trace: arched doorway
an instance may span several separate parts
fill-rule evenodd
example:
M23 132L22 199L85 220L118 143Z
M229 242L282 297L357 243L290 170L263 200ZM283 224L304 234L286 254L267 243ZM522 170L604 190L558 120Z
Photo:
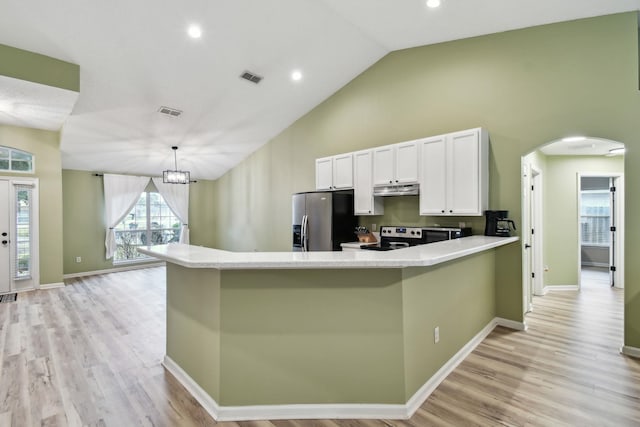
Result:
M534 295L540 296L551 290L580 290L583 267L590 262L610 276L610 283L619 288L624 286L623 246L624 208L624 168L623 143L602 138L570 137L549 142L522 157L523 291L523 312L531 311ZM583 178L592 178L591 185L599 181L598 188L585 187L587 182ZM595 261L595 253L606 253L606 257ZM610 204L603 203L604 199L610 200ZM612 189L615 195L608 195Z

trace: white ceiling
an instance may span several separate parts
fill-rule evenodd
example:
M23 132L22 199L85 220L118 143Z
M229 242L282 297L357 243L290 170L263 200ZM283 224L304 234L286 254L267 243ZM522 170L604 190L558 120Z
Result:
M59 130L71 113L79 95L77 92L0 75L0 123L33 128L51 130Z
M61 145L63 167L69 169L159 175L163 169L173 168L172 145L178 145L178 168L191 170L193 178L216 179L389 52L394 50L548 23L640 9L640 0L443 0L440 9L427 9L424 0L195 0L164 2L150 0L94 2L83 0L26 0L3 2L0 17L0 43L80 64L81 90L78 101L62 129ZM195 41L186 37L186 27L193 22L202 25L203 37ZM258 86L238 78L245 69L265 77ZM185 111L180 118L167 117L156 111L163 105ZM292 82L288 76L295 67L305 73L302 82Z

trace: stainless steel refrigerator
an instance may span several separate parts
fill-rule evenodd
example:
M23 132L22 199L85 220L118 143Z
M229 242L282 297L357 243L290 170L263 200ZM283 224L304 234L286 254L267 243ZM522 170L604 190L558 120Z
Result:
M293 233L293 251L341 251L340 243L356 241L356 237L354 233L357 225L357 219L354 215L353 191L314 192L298 193L293 195L292 205Z

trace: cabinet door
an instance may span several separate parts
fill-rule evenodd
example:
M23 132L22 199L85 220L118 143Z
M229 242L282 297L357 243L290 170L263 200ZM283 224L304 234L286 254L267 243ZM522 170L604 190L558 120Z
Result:
M447 168L446 163L447 157L446 142L446 135L424 139L420 144L421 173L420 186L420 215L442 215L449 214L447 210Z
M373 154L371 150L367 150L354 153L354 211L355 215L382 215L384 212L382 200L376 200L373 196L373 174L372 170L373 162Z
M316 190L331 190L333 186L333 157L326 157L324 158L316 159Z
M449 160L448 171L449 196L447 202L448 208L453 215L481 215L480 197L481 193L480 160L480 144L479 133L476 129L450 134L448 144L448 151L447 155Z
M418 143L415 141L395 144L395 182L399 184L406 183L417 183L419 178L419 168Z
M333 157L333 187L336 189L348 189L353 188L353 156L352 152L347 154L339 155Z
M379 147L373 150L373 179L374 185L395 184L394 171L394 149L392 145Z

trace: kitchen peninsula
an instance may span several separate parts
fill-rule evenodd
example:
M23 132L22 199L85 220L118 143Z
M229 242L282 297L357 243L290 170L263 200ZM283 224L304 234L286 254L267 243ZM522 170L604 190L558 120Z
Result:
M464 238L392 251L237 253L195 246L175 244L142 248L140 252L167 261L167 344L164 364L217 420L240 420L286 418L408 418L451 369L498 323L518 329L520 323L496 318L495 290L496 250L519 239L472 236Z

